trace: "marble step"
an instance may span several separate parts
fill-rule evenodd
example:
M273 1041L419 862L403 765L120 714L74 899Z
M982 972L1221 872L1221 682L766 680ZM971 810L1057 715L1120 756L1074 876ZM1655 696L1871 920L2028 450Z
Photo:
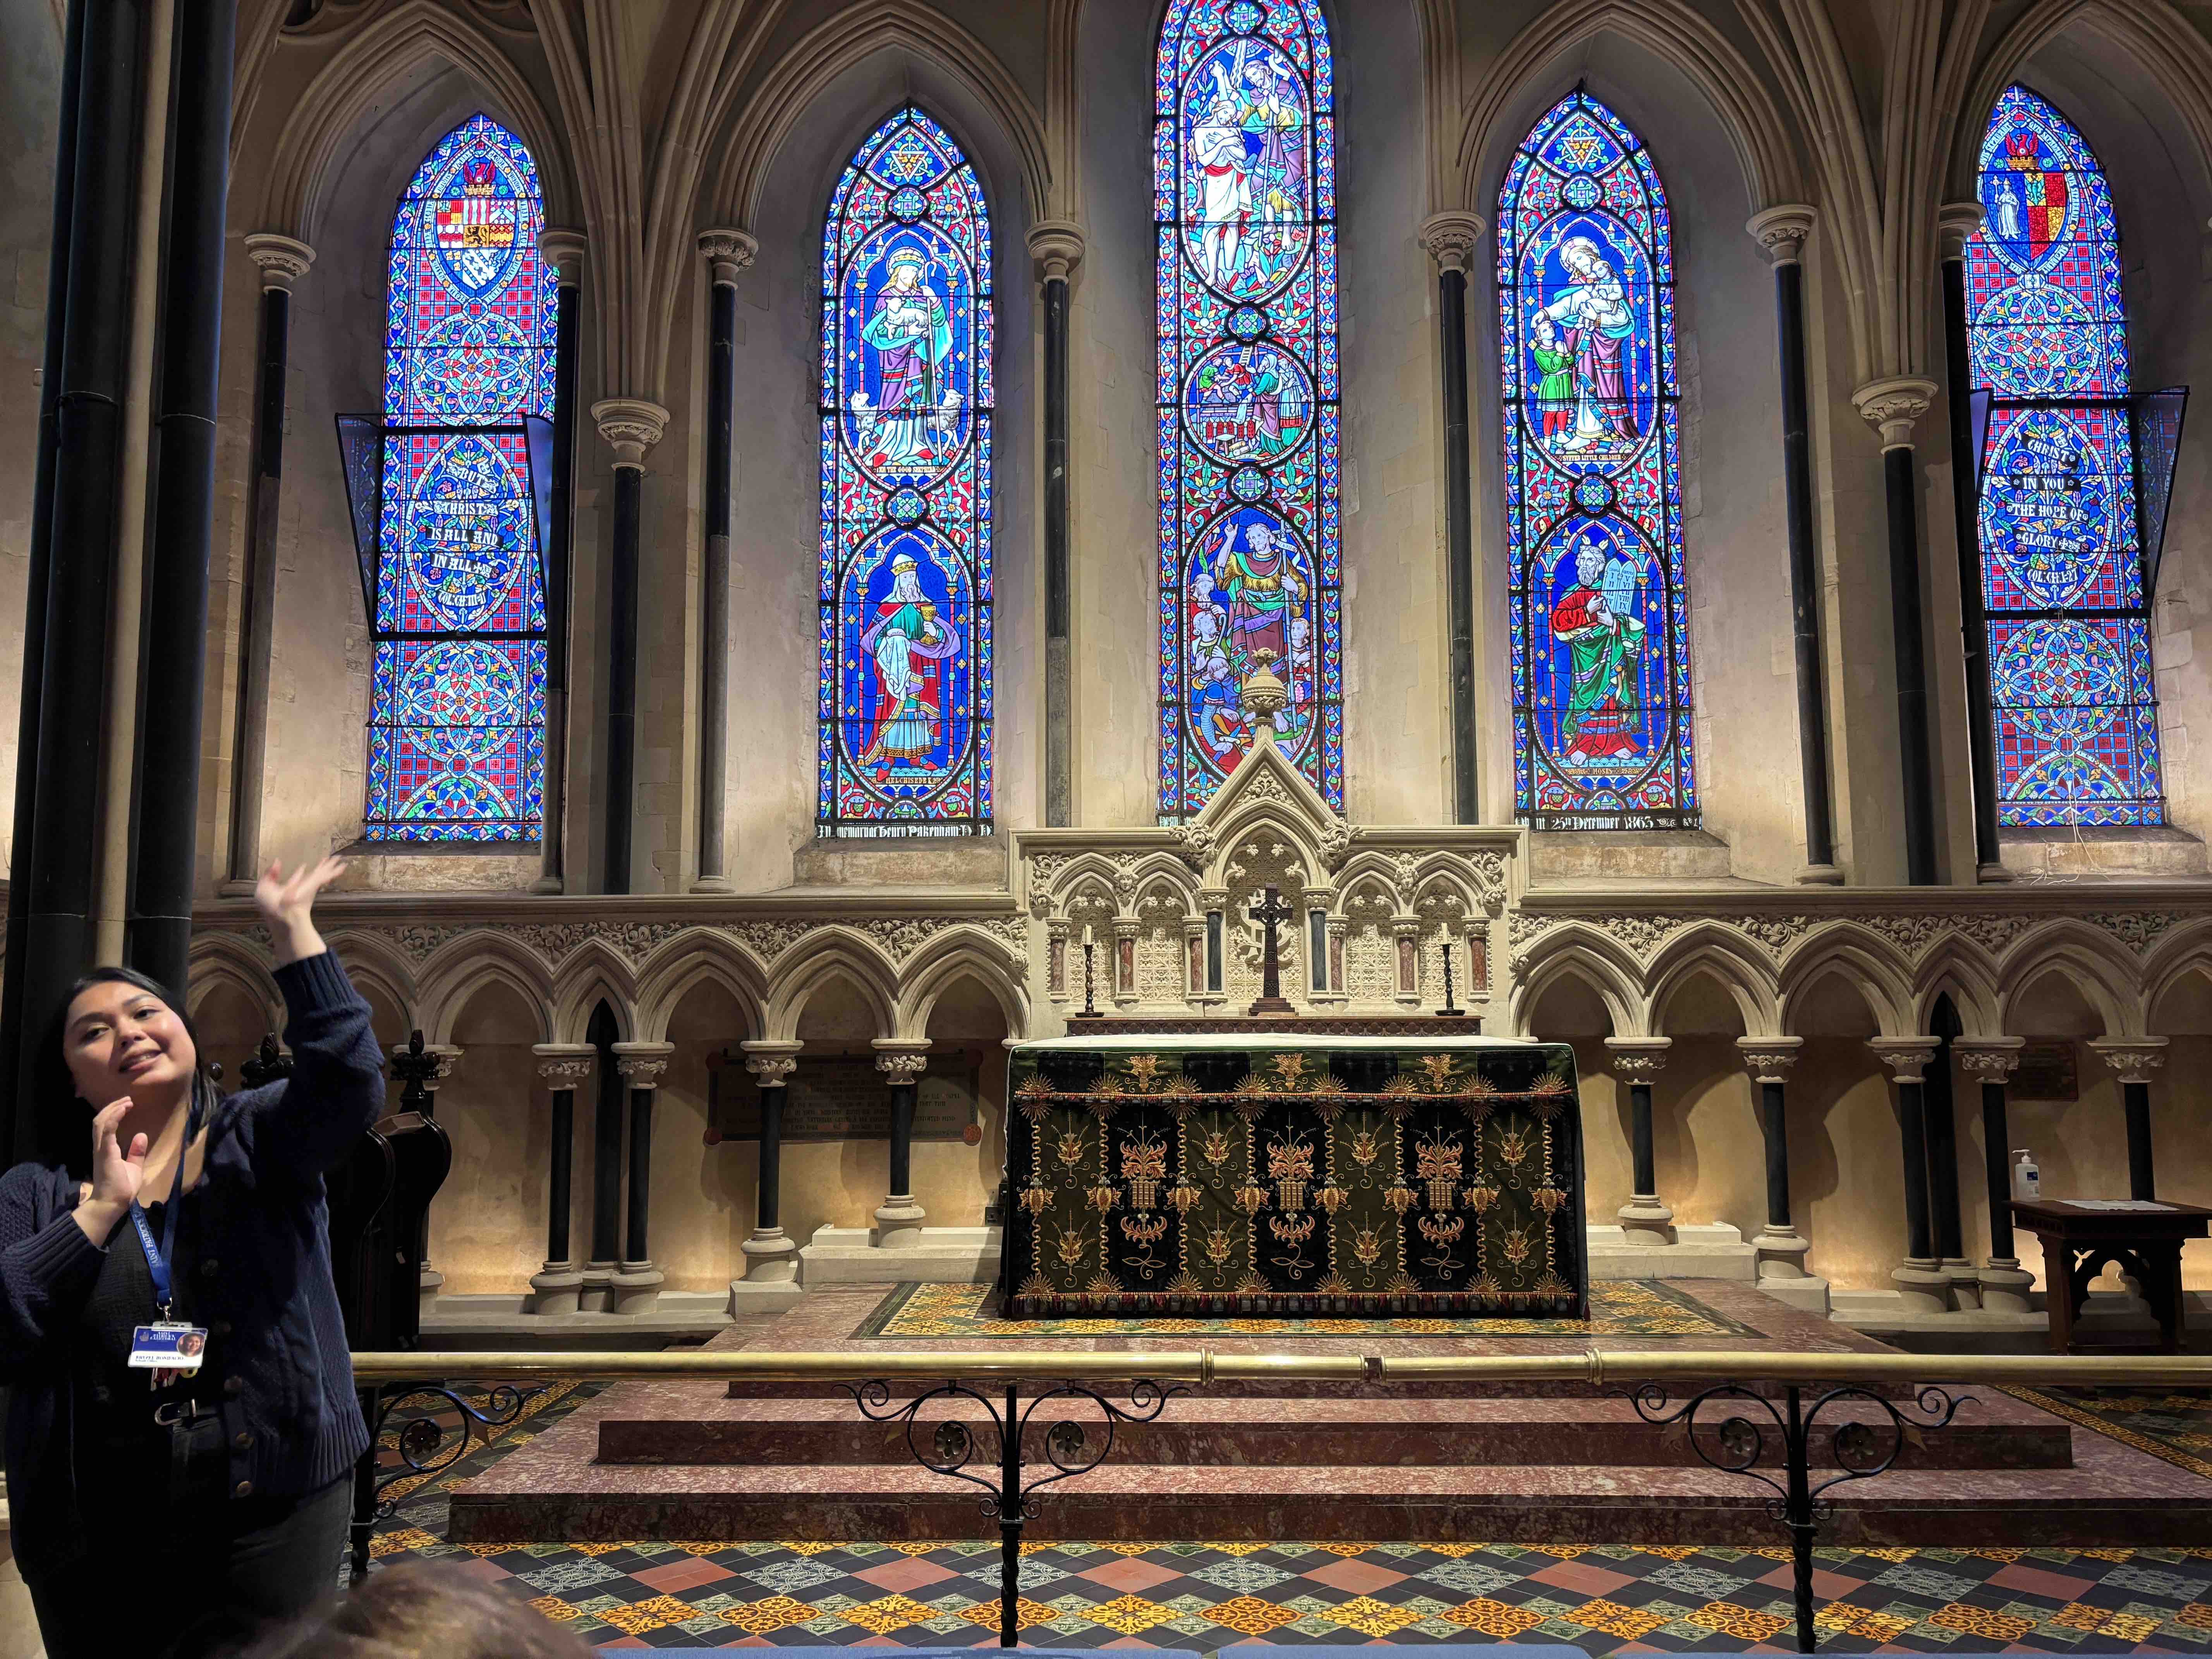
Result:
M1172 1400L1157 1422L1116 1425L1111 1460L1118 1464L1165 1466L1604 1466L1654 1468L1700 1464L1686 1435L1643 1421L1626 1399L1584 1397L1317 1399L1225 1398L1212 1390ZM595 1459L602 1464L731 1466L900 1464L910 1456L905 1424L869 1422L848 1397L729 1399L704 1393L696 1385L648 1385L624 1391L623 1403L599 1416ZM1900 1446L1899 1468L1970 1469L2069 1468L2073 1447L2069 1425L2004 1395L1978 1392L1952 1425ZM915 1442L929 1448L939 1423L968 1424L989 1457L997 1440L983 1407L972 1400L931 1401L918 1414ZM1817 1461L1830 1457L1835 1425L1854 1421L1878 1430L1885 1449L1890 1434L1884 1414L1869 1402L1840 1401L1823 1413L1811 1443ZM1076 1401L1063 1413L1047 1407L1032 1424L1024 1450L1032 1462L1043 1462L1047 1430L1064 1414L1082 1425L1094 1449L1103 1434L1097 1407ZM1718 1401L1701 1413L1700 1443L1717 1451L1719 1424L1741 1409ZM1746 1415L1759 1426L1770 1460L1781 1452L1782 1431L1754 1405Z

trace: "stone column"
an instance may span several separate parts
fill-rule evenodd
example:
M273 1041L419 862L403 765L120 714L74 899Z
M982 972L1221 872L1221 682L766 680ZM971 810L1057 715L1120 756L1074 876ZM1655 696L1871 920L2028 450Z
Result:
M1420 240L1437 264L1438 275L1440 369L1443 392L1453 765L1455 822L1480 823L1480 782L1477 762L1471 471L1466 305L1468 273L1488 226L1480 216L1455 210L1431 216L1420 227Z
M780 1310L798 1299L799 1249L780 1223L782 1119L787 1085L803 1045L796 1041L756 1040L741 1042L747 1068L759 1084L760 1103L756 1226L740 1247L746 1259L744 1279L732 1285L732 1313Z
M1987 626L1984 605L1979 531L1980 486L1978 455L1974 449L1970 398L1972 384L1965 271L1966 245L1983 224L1983 209L1978 202L1947 203L1939 212L1938 225L1945 338L1948 435L1952 465L1954 536L1960 599L1977 878L1984 882L2011 879L2002 866Z
M1607 1037L1606 1046L1615 1076L1628 1085L1631 1105L1631 1133L1633 1170L1633 1194L1618 1213L1627 1243L1638 1246L1667 1246L1676 1242L1672 1226L1673 1211L1657 1196L1652 1121L1652 1079L1664 1068L1672 1040L1666 1037Z
M666 409L640 399L614 398L594 404L591 414L615 454L613 519L609 550L611 583L608 651L608 726L605 837L606 848L605 892L619 895L630 892L634 821L640 544L644 456L662 435L669 416Z
M582 232L548 228L539 236L540 256L556 272L558 297L556 336L553 475L550 494L550 523L543 527L542 542L546 567L547 672L544 787L540 836L541 872L531 890L540 894L559 893L565 889L565 817L568 672L571 647L574 454L582 267L587 244Z
M2010 1212L2010 1165L2008 1123L2007 1081L2016 1067L2024 1039L2018 1037L1960 1037L1953 1039L1951 1048L1965 1073L1980 1084L1990 1246L1989 1256L1978 1273L1981 1304L1985 1310L2017 1313L2031 1312L2029 1297L2033 1275L2022 1269L2016 1255Z
M1115 918L1111 926L1113 959L1112 971L1113 999L1117 1007L1124 1012L1133 1009L1138 1000L1135 966L1135 957L1142 924L1133 917Z
M2155 1201L2155 1177L2148 1091L2153 1074L2164 1065L2168 1040L2161 1036L2092 1039L2088 1046L2102 1058L2123 1085L2131 1199L2139 1201Z
M1933 1240L1923 1091L1925 1067L1937 1054L1941 1040L1931 1036L1869 1039L1869 1045L1892 1070L1895 1079L1902 1143L1905 1205L1908 1238L1906 1259L1891 1275L1909 1312L1937 1313L1951 1310L1951 1275L1940 1266Z
M696 245L710 264L711 286L705 498L705 557L702 595L702 666L697 873L690 891L721 894L734 890L725 875L725 805L728 701L729 607L737 283L757 254L756 239L739 229L702 232Z
M289 325L292 285L313 264L314 251L307 244L272 232L246 235L245 249L261 272L262 288L244 562L238 635L239 660L230 783L231 805L226 877L218 890L223 896L250 896L260 872L259 832L264 782L266 737L289 363Z
M447 1044L423 1044L422 1052L428 1060L418 1071L412 1069L414 1051L411 1044L394 1046L389 1052L394 1063L393 1074L404 1080L399 1108L404 1111L416 1111L425 1117L435 1118L435 1095L444 1080L450 1077L465 1050ZM433 1267L428 1240L428 1215L425 1210L418 1246L418 1284L424 1312L429 1311L442 1287L443 1274Z
M579 1084L593 1073L598 1051L589 1044L546 1044L532 1045L538 1075L548 1083L550 1097L550 1113L546 1256L541 1271L531 1277L530 1312L539 1315L570 1314L579 1310L583 1272L571 1250L574 1096Z
M651 1139L655 1091L675 1045L665 1042L633 1042L614 1043L617 1068L629 1094L628 1195L624 1254L610 1281L611 1312L641 1315L654 1310L664 1277L649 1257L649 1231Z
M890 1087L892 1119L890 1147L890 1195L875 1214L877 1248L895 1249L921 1245L926 1213L912 1195L911 1160L912 1129L920 1076L925 1069L930 1042L926 1039L878 1039L873 1041L878 1068L885 1075Z
M622 1176L625 1095L611 1030L601 1030L596 1018L593 1030L605 1042L593 1047L608 1059L599 1073L592 1132L594 1159L590 1251L584 1267L580 1305L588 1311L609 1311L614 1304L612 1285L621 1252ZM605 1026L612 1028L612 1015L605 1014Z
M1914 424L1928 410L1937 389L1932 380L1901 375L1868 383L1852 395L1862 416L1879 430L1883 451L1901 776L1900 793L1909 884L1932 885L1936 878L1936 843L1926 686L1923 618L1921 598L1920 532L1917 515L1918 483L1912 438Z
M1805 884L1841 884L1844 872L1835 864L1820 631L1821 579L1814 531L1814 491L1810 456L1802 253L1815 218L1814 209L1802 204L1778 206L1753 216L1746 227L1774 265L1782 416L1782 453L1793 614L1797 711L1807 865L1797 878Z
M1765 1157L1766 1223L1751 1242L1757 1254L1759 1280L1805 1280L1809 1242L1794 1224L1790 1190L1785 1088L1788 1074L1800 1057L1803 1039L1796 1036L1738 1037L1738 1049L1760 1091L1760 1124Z
M1979 1277L1975 1265L1965 1256L1950 1049L1959 1024L1955 1011L1945 1006L1938 1009L1934 1023L1942 1046L1935 1052L1923 1085L1923 1097L1930 1193L1930 1231L1939 1266L1950 1278L1954 1306L1966 1310L1978 1306Z
M1039 269L1044 330L1044 595L1046 626L1044 823L1050 827L1067 827L1072 817L1072 621L1068 471L1070 414L1068 303L1070 276L1085 251L1082 228L1069 221L1043 221L1030 228L1027 246Z

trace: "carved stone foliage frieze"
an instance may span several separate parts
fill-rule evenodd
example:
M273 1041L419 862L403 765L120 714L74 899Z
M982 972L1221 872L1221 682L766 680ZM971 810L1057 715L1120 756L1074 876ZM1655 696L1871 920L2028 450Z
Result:
M1516 970L1524 964L1530 948L1547 933L1571 924L1594 929L1646 960L1674 936L1693 925L1717 923L1762 946L1778 962L1814 930L1844 922L1869 929L1915 961L1945 939L1960 938L1996 956L2035 929L2061 919L2085 921L2138 956L2148 951L2163 935L2188 918L2174 910L2096 910L2063 913L1975 910L1949 911L1865 911L1808 913L1760 913L1709 915L1638 911L1571 913L1516 911L1510 919L1510 940Z

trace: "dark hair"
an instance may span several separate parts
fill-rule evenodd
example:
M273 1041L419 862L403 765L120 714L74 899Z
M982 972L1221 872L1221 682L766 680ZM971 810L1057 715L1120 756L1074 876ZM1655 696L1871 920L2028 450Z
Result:
M90 1176L89 1112L107 1103L86 1103L80 1098L67 1062L66 1042L70 1011L79 996L100 984L124 983L155 998L172 1012L193 1044L198 1060L192 1082L192 1108L204 1117L216 1099L216 1087L200 1051L199 1036L183 1001L161 982L135 969L117 965L97 967L75 981L60 1001L36 1056L33 1081L40 1152L47 1162L63 1164L81 1179Z
M319 1612L275 1631L247 1650L248 1659L586 1659L592 1650L578 1635L542 1615L513 1595L468 1576L450 1564L421 1561L374 1572L363 1584Z

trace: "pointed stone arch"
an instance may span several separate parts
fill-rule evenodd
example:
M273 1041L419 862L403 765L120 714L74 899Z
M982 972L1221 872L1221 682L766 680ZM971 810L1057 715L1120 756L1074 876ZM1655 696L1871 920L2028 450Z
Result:
M913 1039L926 1038L933 1007L945 992L963 979L973 980L988 993L1001 1009L1009 1038L1020 1038L1029 1032L1030 996L1015 968L1010 967L1003 945L979 931L954 928L937 936L906 966L894 1013L893 1036Z
M636 998L640 1041L665 1042L675 1012L691 991L704 984L723 988L738 1007L747 1027L742 1036L755 1036L765 1030L766 977L747 952L727 936L706 928L683 933L660 949L641 972Z
M896 1031L897 973L874 944L860 933L834 926L809 935L801 949L785 952L769 986L763 1012L764 1036L770 1041L793 1041L808 1004L831 981L842 979L853 987L874 1022L877 1037L891 1037Z

